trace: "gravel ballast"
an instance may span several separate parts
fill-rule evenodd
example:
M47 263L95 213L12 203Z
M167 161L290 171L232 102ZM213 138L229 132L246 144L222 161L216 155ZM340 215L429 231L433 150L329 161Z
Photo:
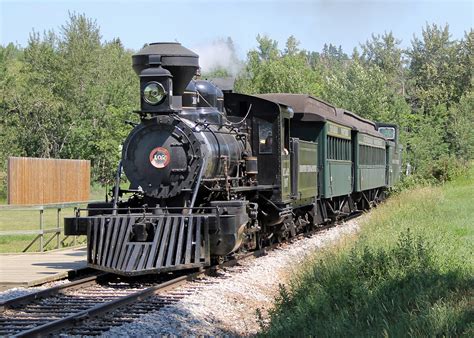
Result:
M239 266L231 268L219 273L219 277L206 277L199 281L189 283L183 286L182 290L197 290L173 304L156 311L143 315L133 322L113 328L105 335L129 335L134 336L153 335L253 335L260 331L255 310L260 309L265 319L268 309L272 307L275 298L278 294L279 284L284 284L288 282L290 277L309 255L313 254L316 250L335 243L343 237L357 232L359 228L359 221L355 219L323 231L309 238L303 238L290 245L286 245L270 252L266 256L256 259L244 260Z
M36 287L18 287L9 289L2 292L0 292L0 302L4 302L8 300L16 298L47 289L52 287L61 285L68 282L65 278L64 280L55 281L46 283Z

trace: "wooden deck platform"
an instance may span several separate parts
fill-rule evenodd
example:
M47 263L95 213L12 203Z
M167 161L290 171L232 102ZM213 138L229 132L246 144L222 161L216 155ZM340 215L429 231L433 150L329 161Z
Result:
M79 270L86 268L86 260L87 256L86 247L78 248L62 250L58 250L42 253L4 254L0 254L0 291L10 288L17 287L29 287L64 278L70 276Z

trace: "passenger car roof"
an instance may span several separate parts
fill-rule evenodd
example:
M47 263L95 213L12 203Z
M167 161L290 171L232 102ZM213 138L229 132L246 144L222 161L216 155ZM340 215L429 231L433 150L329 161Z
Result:
M344 124L345 123L338 118L336 108L332 105L324 101L306 94L269 93L271 94L257 94L255 96L291 107L295 113L294 119L305 121L323 122L330 119L331 121Z
M384 135L377 131L376 123L370 120L365 119L354 113L350 111L341 108L337 108L338 114L341 116L356 129L361 132L364 132L371 135L385 139Z
M318 98L305 94L271 93L269 94L257 94L256 96L271 101L289 106L294 110L294 119L301 121L314 122L324 122L328 120L351 128L358 131L367 133L380 138L386 138L376 130L376 124L369 120L363 118L354 113L347 110L338 108Z

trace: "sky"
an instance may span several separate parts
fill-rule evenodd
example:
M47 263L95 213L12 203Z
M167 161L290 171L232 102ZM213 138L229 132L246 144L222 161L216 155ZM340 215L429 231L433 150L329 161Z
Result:
M279 42L279 47L283 49L287 38L293 34L300 42L300 48L320 52L325 43L332 43L350 54L355 47L369 39L372 33L379 34L392 31L395 37L402 40L402 47L409 47L414 35L421 36L422 27L427 23L448 24L453 38L460 39L473 27L474 1L463 0L445 1L438 0L422 1L398 0L318 0L308 1L259 0L247 1L225 0L216 1L182 0L169 1L151 0L128 1L122 0L83 1L51 0L23 1L0 0L0 44L5 45L12 42L25 47L31 30L41 32L52 29L58 32L68 18L68 12L84 13L87 17L97 20L103 39L107 41L119 36L125 47L136 50L140 49L144 43L162 41L177 41L189 48L201 49L219 39L231 37L235 44L239 57L244 59L248 50L256 47L256 36L265 34Z

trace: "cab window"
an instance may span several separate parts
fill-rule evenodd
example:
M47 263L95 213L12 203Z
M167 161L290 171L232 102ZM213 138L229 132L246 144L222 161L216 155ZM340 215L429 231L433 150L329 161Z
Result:
M272 123L269 122L264 120L258 119L258 123L259 143L259 153L262 154L268 154L272 153L273 147L273 138Z

